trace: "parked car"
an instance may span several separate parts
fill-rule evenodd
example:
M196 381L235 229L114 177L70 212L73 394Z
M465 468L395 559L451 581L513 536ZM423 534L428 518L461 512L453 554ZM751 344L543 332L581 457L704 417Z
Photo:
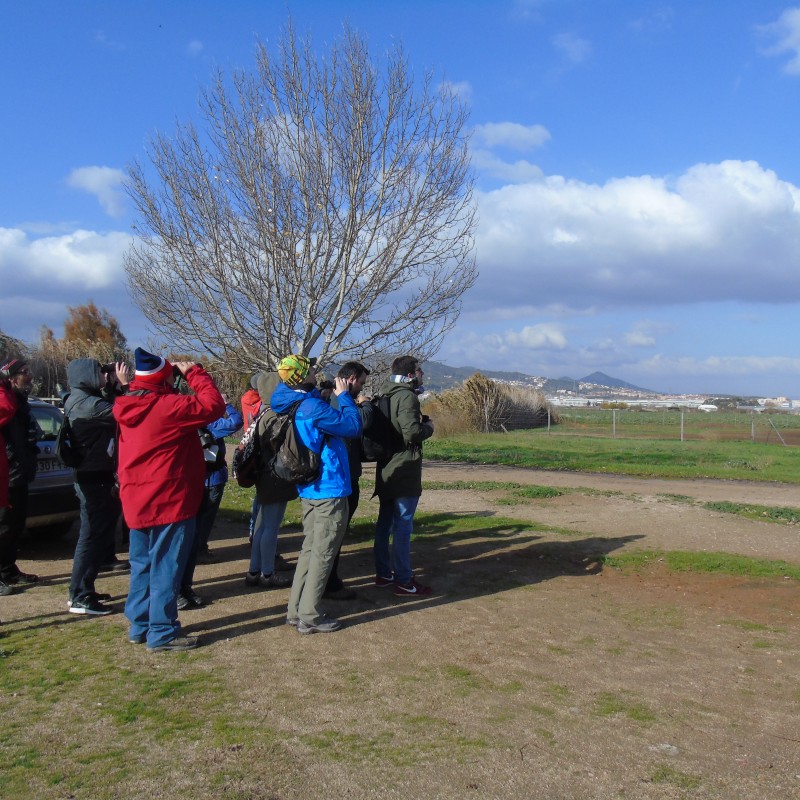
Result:
M30 484L27 522L26 527L40 533L59 535L66 533L79 515L79 502L75 492L73 470L65 466L58 458L55 451L56 439L64 418L63 410L36 398L29 399L31 413L37 424L38 468L34 481Z

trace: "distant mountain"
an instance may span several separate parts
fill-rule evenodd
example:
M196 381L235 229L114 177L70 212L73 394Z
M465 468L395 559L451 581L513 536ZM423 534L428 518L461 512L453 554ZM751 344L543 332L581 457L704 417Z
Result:
M424 384L430 391L441 392L460 384L478 372L493 380L524 385L541 389L551 395L560 390L577 391L579 383L589 383L605 387L647 393L654 393L649 390L640 388L621 380L607 375L601 372L595 372L581 379L575 379L567 376L556 379L550 379L518 372L489 370L476 368L471 366L453 367L440 362L430 361L423 364L425 373Z
M617 388L626 389L639 392L653 393L652 390L641 388L616 378L609 376L601 372L597 371L579 380L580 382L589 383L612 388Z
M533 386L543 381L527 374L517 372L495 371L476 368L471 366L461 367L454 367L433 361L426 361L423 365L425 374L424 379L424 386L430 390L436 392L446 390L462 383L476 373L480 373L493 380L526 384Z

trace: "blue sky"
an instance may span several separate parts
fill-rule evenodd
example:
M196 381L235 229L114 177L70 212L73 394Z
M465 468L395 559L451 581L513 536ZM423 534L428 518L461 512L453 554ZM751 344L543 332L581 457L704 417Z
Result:
M198 95L217 66L225 70L253 65L254 41L275 41L288 16L322 48L340 33L343 19L367 36L374 53L401 39L414 67L454 83L470 105L479 217L475 248L481 277L465 299L462 317L436 358L447 363L577 378L597 369L650 389L690 393L741 393L800 398L800 359L797 338L800 298L800 6L761 0L650 2L646 0L533 0L387 3L325 0L301 2L3 2L0 32L0 93L4 105L0 144L0 330L33 342L44 323L61 335L67 307L92 299L116 315L132 346L147 341L146 322L127 296L121 257L130 240L132 209L119 186L127 163L143 156L148 137L196 114Z

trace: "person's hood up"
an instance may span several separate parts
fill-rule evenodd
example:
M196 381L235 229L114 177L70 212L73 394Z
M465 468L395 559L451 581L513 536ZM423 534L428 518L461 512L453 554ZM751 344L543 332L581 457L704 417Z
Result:
M275 390L272 394L269 401L270 406L274 412L279 414L286 413L293 404L307 396L311 393L289 387L285 383L280 382Z
M101 387L101 365L97 360L89 358L80 358L70 361L67 367L67 381L72 390L79 389L89 393L97 393Z
M277 372L260 372L257 377L257 383L258 393L262 402L269 405L271 396L277 387L281 383L280 378Z

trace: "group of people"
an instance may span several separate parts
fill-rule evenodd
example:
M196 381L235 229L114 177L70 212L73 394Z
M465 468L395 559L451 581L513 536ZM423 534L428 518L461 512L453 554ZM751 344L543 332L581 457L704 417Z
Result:
M75 487L82 511L69 594L69 612L99 616L112 613L107 596L96 593L95 580L113 542L120 512L129 531L130 586L125 607L130 640L156 652L190 650L198 645L197 637L182 634L177 611L205 604L191 586L198 559L212 559L207 543L228 475L224 437L251 424L265 454L269 452L268 430L276 415L292 414L297 438L319 457L319 470L311 482L296 484L277 478L266 457L258 464L251 523L251 557L244 583L251 588L290 588L286 622L302 634L337 631L342 623L326 611L326 601L343 601L356 597L339 575L339 553L344 535L358 505L362 434L372 423L375 407L362 392L370 370L355 360L343 365L333 381L319 385L316 359L293 353L280 361L275 372L255 374L239 411L226 400L202 365L190 362L174 363L137 347L133 376L124 363L104 367L92 359L76 359L67 366L71 390L64 404L72 452L77 455ZM423 373L416 357L398 357L379 393L388 397L389 418L399 446L376 464L376 493L380 501L374 544L375 584L404 597L430 594L431 588L416 581L411 565L410 545L414 514L422 489L422 442L433 434L433 423L421 413L419 397ZM35 423L20 419L32 381L27 365L15 359L0 370L0 430L6 445L0 457L0 595L12 592L15 584L37 582L16 567L16 536L7 535L10 520L25 519L25 492L15 474L27 468L30 481L36 464ZM304 537L294 570L277 552L278 533L288 501L300 496ZM185 381L190 392L179 392L176 385Z

